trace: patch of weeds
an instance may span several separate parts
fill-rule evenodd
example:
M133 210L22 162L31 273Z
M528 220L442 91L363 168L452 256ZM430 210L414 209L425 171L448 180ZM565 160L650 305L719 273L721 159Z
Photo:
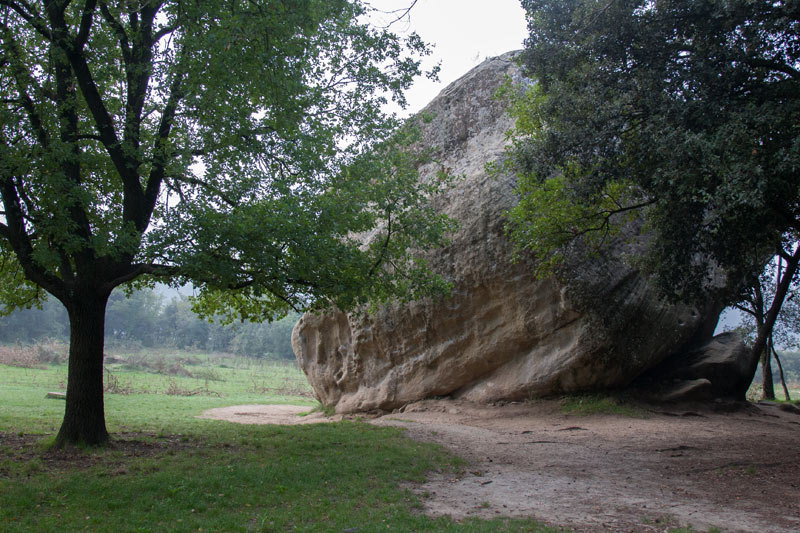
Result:
M185 396L183 397L203 395L212 396L220 396L220 393L210 390L208 382L206 380L205 386L200 388L191 389L178 385L175 379L170 379L167 390L165 392L166 395L173 396Z
M173 376L193 377L193 373L184 367L185 359L169 359L162 355L153 356L142 351L141 353L131 354L124 359L123 368L130 370L135 370Z
M44 341L37 344L33 347L36 359L41 363L57 365L66 363L68 359L68 349L66 344L55 341Z
M308 412L299 414L298 416L306 416L310 414L319 412L320 413L327 417L335 416L335 407L331 406L327 406L321 403L320 403L314 407Z
M600 394L587 394L585 395L574 395L566 396L560 400L560 409L562 413L581 416L604 414L610 414L635 418L646 418L646 412L636 406L622 402L620 399L610 395Z
M38 360L33 350L29 347L17 346L0 346L0 364L32 369L40 369L44 368Z
M206 367L197 369L193 372L194 378L202 379L208 381L217 381L222 382L226 381L218 370L211 368ZM188 365L192 363L187 362Z
M133 393L133 386L129 383L121 382L118 377L107 368L105 368L105 376L104 391L110 393L115 394L128 395Z

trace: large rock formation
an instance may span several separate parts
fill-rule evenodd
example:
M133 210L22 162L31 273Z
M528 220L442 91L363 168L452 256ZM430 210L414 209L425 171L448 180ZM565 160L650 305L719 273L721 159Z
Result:
M504 231L504 212L514 204L514 176L488 176L485 164L503 157L507 131L513 124L492 94L507 75L519 81L521 75L510 54L487 60L447 88L424 110L435 118L422 126L424 142L438 150L440 162L465 178L441 201L441 209L461 224L450 245L428 257L433 268L455 283L449 298L388 306L368 316L351 316L338 312L319 315L305 314L293 330L292 345L298 360L323 404L335 406L337 412L395 408L423 398L447 395L478 401L512 399L623 386L687 344L710 337L718 313L667 304L659 299L643 277L619 260L622 253L630 253L635 244L619 243L608 257L588 259L577 254L571 257L567 282L534 279L527 261L512 262L512 248ZM433 166L422 169L423 174L436 172Z

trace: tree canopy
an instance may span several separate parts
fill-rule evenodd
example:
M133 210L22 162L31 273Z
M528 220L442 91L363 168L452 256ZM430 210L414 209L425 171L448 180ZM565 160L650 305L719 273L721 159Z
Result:
M523 0L530 31L521 60L534 83L519 91L508 90L517 121L510 162L520 173L520 202L510 215L510 228L519 248L533 252L546 270L558 265L561 252L576 241L600 247L632 216L644 218L648 248L642 264L665 295L688 301L715 297L729 304L737 301L775 253L785 257L789 279L796 273L800 252L795 245L800 231L800 6L795 2L753 0ZM778 291L772 323L787 292Z
M402 39L385 28L373 28L364 21L369 7L356 0L72 1L0 0L0 196L2 200L0 294L9 309L37 302L45 291L64 303L70 319L70 364L65 419L56 442L106 442L102 394L103 321L106 304L114 286L144 280L190 281L201 290L200 309L258 319L279 317L289 310L335 304L347 309L366 301L410 296L445 287L406 252L410 246L422 249L440 244L449 223L427 207L427 196L441 185L437 181L421 183L414 169L427 155L410 149L414 128L401 128L380 110L388 97L403 103L402 91L420 74L419 58L429 52L416 35ZM376 232L369 245L362 245L353 235Z

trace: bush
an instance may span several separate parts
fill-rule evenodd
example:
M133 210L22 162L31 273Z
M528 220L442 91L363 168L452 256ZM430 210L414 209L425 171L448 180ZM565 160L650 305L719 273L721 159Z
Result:
M42 368L41 364L37 359L34 350L29 347L25 347L17 345L8 345L6 346L0 346L0 364L25 368Z
M33 347L36 358L40 363L47 364L65 364L68 360L68 348L65 344L51 340L38 343Z

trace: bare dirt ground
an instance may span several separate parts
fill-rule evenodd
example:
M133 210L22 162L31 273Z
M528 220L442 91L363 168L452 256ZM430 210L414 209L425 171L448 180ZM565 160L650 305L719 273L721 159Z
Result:
M700 532L715 528L725 532L800 532L800 415L770 405L753 405L727 413L711 407L649 408L641 419L615 415L578 416L561 414L557 400L497 406L482 406L457 401L439 400L411 404L399 412L370 419L371 424L403 426L411 438L440 443L469 462L460 473L434 473L425 484L412 488L421 495L427 514L456 518L522 516L584 532L609 531L654 532L689 526ZM262 405L233 407L208 411L205 416L245 423L306 423L330 421L318 413L297 417L309 409Z

